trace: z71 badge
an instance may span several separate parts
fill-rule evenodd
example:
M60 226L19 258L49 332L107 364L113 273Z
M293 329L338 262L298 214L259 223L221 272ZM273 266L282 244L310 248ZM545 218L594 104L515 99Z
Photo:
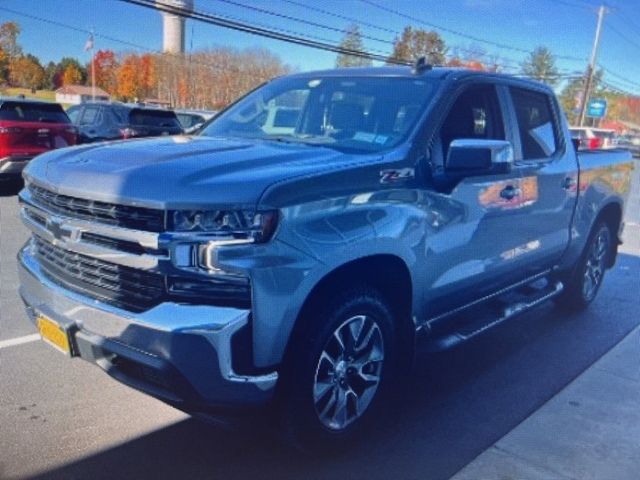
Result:
M416 177L415 176L415 170L412 168L405 168L401 169L392 169L384 170L380 171L380 183L384 184L391 183L412 178Z

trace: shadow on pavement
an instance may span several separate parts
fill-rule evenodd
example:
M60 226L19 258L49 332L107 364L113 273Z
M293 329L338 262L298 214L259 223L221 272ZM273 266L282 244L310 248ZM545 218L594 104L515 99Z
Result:
M11 178L9 179L0 179L0 197L4 197L15 196L24 186L22 178Z
M186 420L33 477L38 480L69 479L218 478L222 479L269 478L285 479L344 478L363 479L414 478L447 479L518 424L614 346L639 323L640 296L630 294L640 288L640 256L620 255L616 269L609 273L598 299L585 313L571 315L562 314L550 303L486 333L475 341L444 353L421 356L410 384L389 408L389 415L380 421L365 439L339 454L302 456L287 449L274 440L274 435L265 427L239 431L225 431L194 420Z

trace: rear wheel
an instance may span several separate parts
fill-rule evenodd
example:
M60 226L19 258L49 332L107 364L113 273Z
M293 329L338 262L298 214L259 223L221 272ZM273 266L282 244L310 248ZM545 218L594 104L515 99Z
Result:
M566 309L577 311L585 309L595 298L602 284L608 263L611 250L612 235L609 227L605 222L601 222L593 229L583 253L572 275L566 283L564 292L558 302L559 306Z
M366 288L357 288L343 295L327 308L307 320L289 357L284 379L284 397L281 412L281 418L288 441L302 450L337 447L358 434L380 406L392 382L396 360L396 334L393 316L383 297L377 291Z

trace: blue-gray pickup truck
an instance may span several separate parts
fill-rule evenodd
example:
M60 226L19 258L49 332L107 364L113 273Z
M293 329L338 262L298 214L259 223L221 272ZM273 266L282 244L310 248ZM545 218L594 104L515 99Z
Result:
M453 347L552 298L563 308L581 309L591 302L616 258L633 161L628 151L616 150L576 153L563 114L552 91L544 85L504 75L417 66L335 70L296 74L270 81L234 103L209 122L198 135L104 143L59 150L38 156L24 172L25 187L20 194L22 220L34 235L19 253L20 292L30 316L44 339L68 355L95 363L116 379L192 414L212 417L265 408L278 413L283 430L294 443L304 446L342 443L376 419L393 387L415 362L416 349L440 350Z

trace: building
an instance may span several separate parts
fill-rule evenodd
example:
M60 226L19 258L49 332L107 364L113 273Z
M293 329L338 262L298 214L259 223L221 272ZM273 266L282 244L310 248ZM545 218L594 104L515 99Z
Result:
M92 88L91 86L67 85L56 90L55 94L56 102L67 104L78 104L93 100ZM95 101L110 101L110 95L99 87L95 87Z

